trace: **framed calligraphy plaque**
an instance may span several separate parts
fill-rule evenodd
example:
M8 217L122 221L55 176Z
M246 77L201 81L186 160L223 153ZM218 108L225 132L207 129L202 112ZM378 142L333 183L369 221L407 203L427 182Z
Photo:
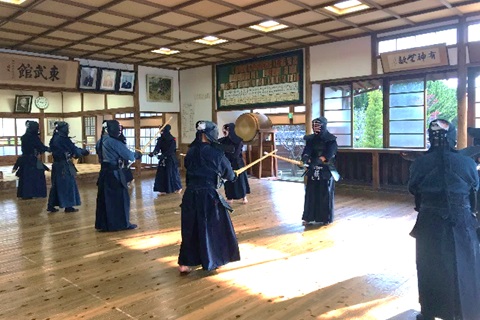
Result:
M0 53L0 84L36 87L46 87L76 89L77 87L78 61L42 58L33 56Z
M297 50L295 51L227 64L216 66L216 74L217 110L226 109L230 109L268 107L285 105L300 104L304 104L304 77L303 50Z
M429 46L384 53L380 54L382 66L385 73L425 68L429 68L449 65L448 53L446 44L439 44L437 45Z

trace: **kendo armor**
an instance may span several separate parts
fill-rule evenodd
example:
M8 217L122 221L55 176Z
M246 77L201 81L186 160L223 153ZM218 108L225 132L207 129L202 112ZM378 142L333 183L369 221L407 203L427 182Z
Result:
M455 126L448 121L443 119L436 119L430 122L428 130L428 139L430 143L430 149L436 149L440 148L449 149L454 149L456 144L456 130Z
M304 154L302 157L302 162L309 165L308 171L306 173L310 180L326 180L330 179L331 175L330 171L325 164L323 164L319 158L324 152L327 147L327 143L336 138L327 131L327 119L324 117L320 117L312 120L312 128L314 133L310 135L306 135L303 140L312 145L312 150L310 154Z

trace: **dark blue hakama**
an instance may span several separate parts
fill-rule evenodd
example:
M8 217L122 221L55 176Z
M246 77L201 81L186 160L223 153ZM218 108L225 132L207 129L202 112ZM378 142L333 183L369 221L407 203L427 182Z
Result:
M199 143L191 146L185 158L185 166L187 170L187 186L182 199L181 210L181 227L182 241L178 261L178 265L189 266L201 265L204 270L213 270L227 263L240 260L239 248L232 222L228 210L232 210L217 191L218 185L216 180L220 177L231 181L236 178L229 162L222 151L204 143Z

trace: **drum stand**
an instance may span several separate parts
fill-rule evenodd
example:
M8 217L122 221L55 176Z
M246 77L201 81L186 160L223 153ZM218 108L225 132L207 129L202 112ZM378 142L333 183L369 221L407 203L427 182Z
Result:
M247 158L246 164L247 164L263 156L265 152L270 152L276 149L275 137L276 129L259 129L258 132L259 138L257 144L251 145L247 145ZM269 157L262 161L248 170L249 174L258 178L267 177L277 177L278 168L277 165L277 159L274 157Z

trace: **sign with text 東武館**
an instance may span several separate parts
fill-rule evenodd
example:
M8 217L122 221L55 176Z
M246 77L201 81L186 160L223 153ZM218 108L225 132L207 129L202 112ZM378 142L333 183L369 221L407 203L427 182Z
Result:
M383 70L386 73L391 72L411 70L425 68L430 68L449 65L448 53L446 44L439 44L437 45L429 46L384 53L380 54Z
M46 87L71 89L75 89L77 85L78 68L79 64L78 61L72 61L57 59L51 59L32 56L0 53L0 84L36 87Z

